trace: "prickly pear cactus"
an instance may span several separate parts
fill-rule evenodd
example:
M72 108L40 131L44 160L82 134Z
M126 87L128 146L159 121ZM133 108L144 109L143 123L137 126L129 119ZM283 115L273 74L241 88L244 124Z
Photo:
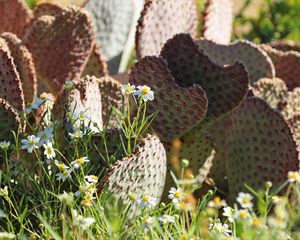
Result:
M244 182L256 189L260 189L266 181L271 181L275 187L278 187L286 181L288 171L297 171L299 168L299 163L297 147L292 133L287 123L279 112L272 109L261 99L255 97L251 97L246 99L242 105L238 109L234 111L230 117L231 121L231 125L227 150L227 174L229 187L230 199L233 200L239 192L244 190Z
M182 32L189 33L194 37L196 36L197 28L197 17L196 4L194 0L179 0L175 1L169 0L149 0L145 5L137 28L136 37L136 50L138 58L154 55L158 55L164 43L174 35Z
M220 44L229 44L231 39L232 28L233 18L233 0L208 0L205 6L203 17L202 32L202 36L207 39L212 40Z
M49 87L53 94L57 94L66 80L78 80L82 73L94 46L95 33L94 33L91 20L87 11L76 7L69 7L58 14L54 16L43 16L33 21L30 26L26 30L23 36L24 42L33 56L39 81L40 79Z
M209 40L202 39L195 42L200 50L201 50L214 62L221 65L228 64L234 64L234 62L238 60L242 62L245 66L249 74L251 84L261 78L266 77L271 78L275 77L275 69L273 65L272 61L268 55L255 44L246 40L238 41L234 43L229 45L225 45L217 44Z
M300 44L299 42L295 42L290 40L276 40L278 41L271 42L269 45L274 48L278 50L286 52L287 51L295 51L300 52Z
M128 202L130 194L135 194L137 198L139 198L146 194L156 199L156 203L158 204L163 192L166 175L166 153L163 145L157 136L148 135L140 144L132 155L124 158L118 161L107 171L102 183L102 187L105 187L126 202Z
M55 4L56 4L62 7L66 7L70 5L74 5L77 6L82 7L89 1L87 0L37 0L37 3L38 5L46 3Z
M21 35L24 28L31 20L32 16L32 12L31 11L24 0L3 0L1 1L0 2L0 33L5 32L11 32L19 36Z

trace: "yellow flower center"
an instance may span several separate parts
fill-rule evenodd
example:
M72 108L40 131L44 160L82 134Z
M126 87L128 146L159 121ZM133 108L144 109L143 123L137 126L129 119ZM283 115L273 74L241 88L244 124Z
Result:
M65 164L61 163L59 164L57 164L58 169L61 171L65 169Z
M239 213L239 217L242 219L246 219L248 217L248 213L245 211L240 211Z
M142 197L142 200L146 202L148 202L150 199L150 197L146 195Z
M213 202L216 204L220 204L221 200L222 199L218 196L216 196L215 198L214 196Z
M80 158L76 160L76 164L77 163L81 165L84 163L84 159L82 158Z
M133 87L129 86L130 87L126 87L125 92L128 94L132 92L133 91Z
M36 141L35 143L35 140L29 140L29 145L31 146L35 145Z
M67 176L68 175L68 171L66 170L64 170L63 173L64 176Z
M150 89L145 87L146 88L142 88L141 92L145 95L149 93L150 91Z
M252 225L255 227L259 227L261 225L261 221L257 218L253 219Z
M52 148L48 147L47 150L47 151L48 154L52 154L53 150L52 152Z
M242 200L243 203L246 204L251 202L249 201L251 201L249 197L244 197Z
M176 191L174 194L174 195L176 198L180 198L180 192Z
M91 176L91 179L94 181L98 181L98 177L96 176Z
M47 137L47 136L44 132L41 136L42 139L46 139Z

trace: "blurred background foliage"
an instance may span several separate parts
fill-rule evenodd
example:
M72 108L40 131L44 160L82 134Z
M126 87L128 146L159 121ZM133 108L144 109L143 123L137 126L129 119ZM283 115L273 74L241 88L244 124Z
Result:
M287 39L289 40L300 41L300 0L234 0L234 11L235 15L233 40L238 39L245 39L260 43L270 42L279 39ZM198 9L201 13L207 0L196 0L198 4ZM31 8L33 8L38 0L26 0Z

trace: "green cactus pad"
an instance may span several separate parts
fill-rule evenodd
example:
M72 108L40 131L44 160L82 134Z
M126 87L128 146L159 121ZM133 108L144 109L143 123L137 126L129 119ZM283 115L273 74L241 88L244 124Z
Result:
M20 36L24 28L30 21L32 17L32 15L31 11L27 6L26 2L23 0L3 0L1 1L0 2L0 33L7 32L11 32L19 36Z
M229 44L231 39L232 28L233 20L233 0L208 0L205 6L203 15L202 36L207 39L212 40L217 43L222 44Z
M130 194L135 194L137 198L141 198L145 194L155 198L158 205L162 195L164 187L166 174L166 153L163 145L160 141L158 137L154 136L148 135L138 147L135 153L116 162L107 172L103 180L102 185L106 185L108 189L122 199L123 201L128 202Z
M19 114L4 100L0 98L0 118L1 122L0 127L0 141L13 141L14 139L13 135L11 131L15 131L17 134L18 130L21 130L21 121L19 117Z
M0 39L0 94L0 98L4 99L11 105L20 111L24 110L24 96L22 88L22 84L13 59L11 53L5 40L1 38Z
M182 87L188 87L198 83L205 91L208 99L208 108L206 121L209 122L232 110L242 102L248 92L249 84L249 79L248 74L243 64L239 62L236 62L232 65L221 66L214 63L205 55L199 49L188 34L178 34L167 42L164 46L161 52L161 56L168 62L168 66L172 74L175 78L175 82Z
M300 44L299 42L295 42L290 40L276 40L278 41L271 42L269 45L274 48L278 50L285 51L283 52L290 51L295 51L300 52Z
M278 50L266 45L264 45L261 47L265 50L272 60L275 67L276 74L276 78L277 77L283 80L286 84L289 90L292 90L297 87L300 87L300 67L299 69L300 61L300 52L290 51L285 52Z
M152 123L153 128L162 141L170 141L174 138L182 136L183 133L199 124L205 116L207 108L207 99L205 93L200 86L195 85L185 88L178 86L175 81L168 68L167 62L158 57L146 57L141 60L132 68L130 76L130 83L136 85L148 85L154 92L154 101L149 101L147 104L148 113L153 113L158 112Z
M87 3L86 8L91 14L93 18L94 25L96 29L96 35L97 41L101 46L104 56L108 63L109 69L111 73L117 73L123 52L127 44L131 29L136 27L136 22L134 21L135 7L135 2L139 1L141 0L126 0L128 1L120 0L91 0Z
M283 100L281 102L278 107L281 112L285 118L286 119L290 119L294 117L294 115L296 115L300 113L300 87L296 88L293 91L289 92L288 93L287 97Z
M91 129L98 133L103 128L102 113L102 109L101 94L98 79L94 77L87 76L80 81L80 82L76 84L75 88L70 91L68 98L67 108L71 114L72 113L74 117L77 117L80 113L84 113L85 115L89 116L91 121L97 125L97 127L91 126Z
M251 97L246 99L242 105L231 114L232 126L230 130L228 146L227 173L230 194L229 198L233 201L239 192L245 191L244 184L245 183L257 190L261 189L264 185L266 181L272 181L275 190L287 180L287 175L289 171L299 171L299 163L297 147L290 129L287 123L280 113L270 108L267 103L260 99L255 97Z
M183 32L189 33L194 37L196 36L198 19L197 18L196 4L194 0L178 0L174 1L166 0L149 0L145 5L137 28L136 37L136 50L138 58L141 58L145 56L158 55L164 43L175 34Z
M248 41L238 41L232 44L228 45L223 45L217 44L209 40L200 39L202 40L196 41L199 49L213 61L218 64L222 65L229 64L233 64L237 60L241 61L245 66L249 74L250 78L250 82L253 83L259 79L265 77L271 78L275 77L275 70L272 62L268 55L263 51L259 47L253 43Z
M108 74L107 65L104 59L104 57L100 49L100 46L97 44L95 44L92 52L82 74L83 77L87 75L94 76L98 78L102 77Z
M120 112L122 109L122 93L120 89L121 88L121 84L117 81L110 77L104 77L99 79L99 84L101 93L102 101L102 113L103 121L105 124L109 119L109 124L108 127L111 128L117 127L117 120L114 114L108 119L109 116L107 116L110 112L112 108L112 106L119 110Z
M3 33L0 37L5 40L11 52L13 59L15 65L16 65L18 73L20 74L20 78L22 83L22 87L24 94L25 103L28 104L32 102L34 97L37 93L37 82L35 69L31 53L29 52L27 48L21 40L17 38L17 36L11 33Z
M254 95L263 99L273 108L276 109L279 103L283 101L287 96L288 94L288 90L285 83L280 79L278 78L271 78L273 79L267 78L262 78L253 84L253 88L252 88Z
M38 78L44 81L50 88L53 94L57 94L66 80L75 80L79 78L90 55L94 45L94 33L91 20L87 11L76 7L70 7L55 16L43 16L35 20L25 32L23 38L25 43L33 56L38 76Z
M57 5L53 3L44 3L37 5L34 10L33 14L36 19L40 17L45 15L54 16L64 10L63 9L63 8L58 5Z

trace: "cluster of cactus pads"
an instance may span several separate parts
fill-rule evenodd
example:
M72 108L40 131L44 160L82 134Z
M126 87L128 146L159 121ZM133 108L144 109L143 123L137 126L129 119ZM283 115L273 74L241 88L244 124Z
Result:
M72 132L72 126L68 120L65 110L75 113L86 111L92 118L95 135L92 142L96 146L100 141L99 136L108 120L111 106L121 109L123 96L120 90L120 83L108 75L125 70L135 40L136 53L138 60L129 72L129 83L150 86L155 93L155 100L147 103L147 113L158 113L151 125L151 133L142 140L133 154L122 158L109 167L102 181L101 188L106 187L126 201L130 193L135 193L139 198L144 192L159 200L173 183L168 171L172 169L170 159L175 155L180 159L188 159L197 180L202 183L206 177L210 177L219 190L227 195L229 200L233 200L239 191L243 191L245 183L258 190L267 181L272 181L274 188L284 182L289 171L299 170L300 126L300 96L299 65L300 61L299 44L279 42L259 46L248 41L230 42L233 16L232 9L232 0L207 0L201 19L202 30L198 32L199 18L195 0L89 0L71 0L61 1L40 0L38 5L31 11L22 0L2 0L0 7L0 140L12 140L12 130L21 134L26 134L26 125L22 116L26 107L31 104L34 96L43 92L50 92L55 100L53 112L56 119L64 119L64 128ZM111 142L109 148L114 149L116 142L115 135L118 131L118 120L113 118L108 123ZM73 81L73 89L65 89L66 80ZM172 148L175 140L178 149Z

